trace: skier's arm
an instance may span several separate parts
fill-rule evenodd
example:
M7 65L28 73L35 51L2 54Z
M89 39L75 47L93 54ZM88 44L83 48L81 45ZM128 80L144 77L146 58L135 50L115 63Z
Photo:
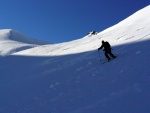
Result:
M103 44L102 46L97 49L99 50L103 48Z

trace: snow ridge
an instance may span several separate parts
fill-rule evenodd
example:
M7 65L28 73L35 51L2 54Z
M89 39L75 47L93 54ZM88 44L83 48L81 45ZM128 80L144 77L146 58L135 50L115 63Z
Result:
M0 30L0 55L4 56L9 55L16 52L24 50L38 46L47 44L51 44L50 43L34 39L28 38L16 31L11 29L2 29L4 30Z
M115 25L101 32L100 32L96 35L88 35L80 39L75 40L68 42L58 44L42 46L38 46L38 47L16 53L16 55L23 55L38 56L36 55L43 56L55 56L71 54L79 53L88 51L92 51L96 49L100 46L101 40L105 40L110 42L113 46L115 46L123 44L132 43L138 41L139 41L142 39L146 40L147 38L149 39L147 32L150 30L150 26L146 23L150 23L150 15L149 17L150 11L150 6L148 6L138 11L129 17Z
M0 39L1 41L8 40L15 41L23 43L32 44L43 45L44 44L48 44L50 43L46 42L34 39L28 38L25 36L14 30L10 29L2 29L4 30L0 30Z

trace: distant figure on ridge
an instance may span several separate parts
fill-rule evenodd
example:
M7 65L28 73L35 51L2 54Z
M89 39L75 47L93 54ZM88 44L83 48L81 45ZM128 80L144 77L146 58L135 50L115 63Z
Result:
M91 33L92 35L96 35L98 33L96 31L92 31Z
M107 41L104 41L102 40L102 44L101 47L98 48L99 51L101 49L104 48L104 50L103 51L105 51L105 55L109 62L111 58L109 56L110 55L113 59L117 57L113 55L111 51L111 47L110 44ZM109 55L108 55L109 54Z
M97 35L97 32L95 31L91 31L93 32L90 32L86 35L92 36L93 35Z

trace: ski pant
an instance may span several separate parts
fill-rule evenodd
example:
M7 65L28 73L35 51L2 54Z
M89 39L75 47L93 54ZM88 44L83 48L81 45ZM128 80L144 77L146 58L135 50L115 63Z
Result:
M106 52L105 50L105 55L108 60L111 59L109 56L109 55L113 58L114 58L116 57L112 54L111 50L107 50Z

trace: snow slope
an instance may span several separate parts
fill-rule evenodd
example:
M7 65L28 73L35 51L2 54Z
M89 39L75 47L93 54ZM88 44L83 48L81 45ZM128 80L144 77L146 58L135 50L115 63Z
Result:
M49 43L42 41L37 40L29 38L26 37L14 30L10 29L2 29L4 30L0 30L0 55L4 56L12 54L12 53L27 49L40 45L42 45L49 44Z
M69 42L50 45L43 45L26 50L14 53L14 54L4 57L0 57L0 92L0 113L150 113L150 69L149 71L150 64L149 60L150 38L150 6L147 6L121 22L93 36L86 36L80 39ZM113 47L113 53L118 56L117 58L108 63L104 64L100 64L100 58L104 61L106 60L101 50L98 54L97 48L101 45L101 40L106 40L110 42Z
M123 44L132 43L143 39L148 37L150 35L149 30L150 25L146 23L150 23L150 15L149 17L150 12L150 8L149 6L137 12L131 16L112 27L107 29L102 32L98 33L98 35L90 36L88 35L80 39L65 43L63 43L52 45L48 45L42 46L18 53L16 54L19 55L29 55L34 56L32 55L48 56L69 54L85 52L85 51L89 51L97 49L97 47L99 47L101 43L101 40L106 40L110 42L113 46Z

